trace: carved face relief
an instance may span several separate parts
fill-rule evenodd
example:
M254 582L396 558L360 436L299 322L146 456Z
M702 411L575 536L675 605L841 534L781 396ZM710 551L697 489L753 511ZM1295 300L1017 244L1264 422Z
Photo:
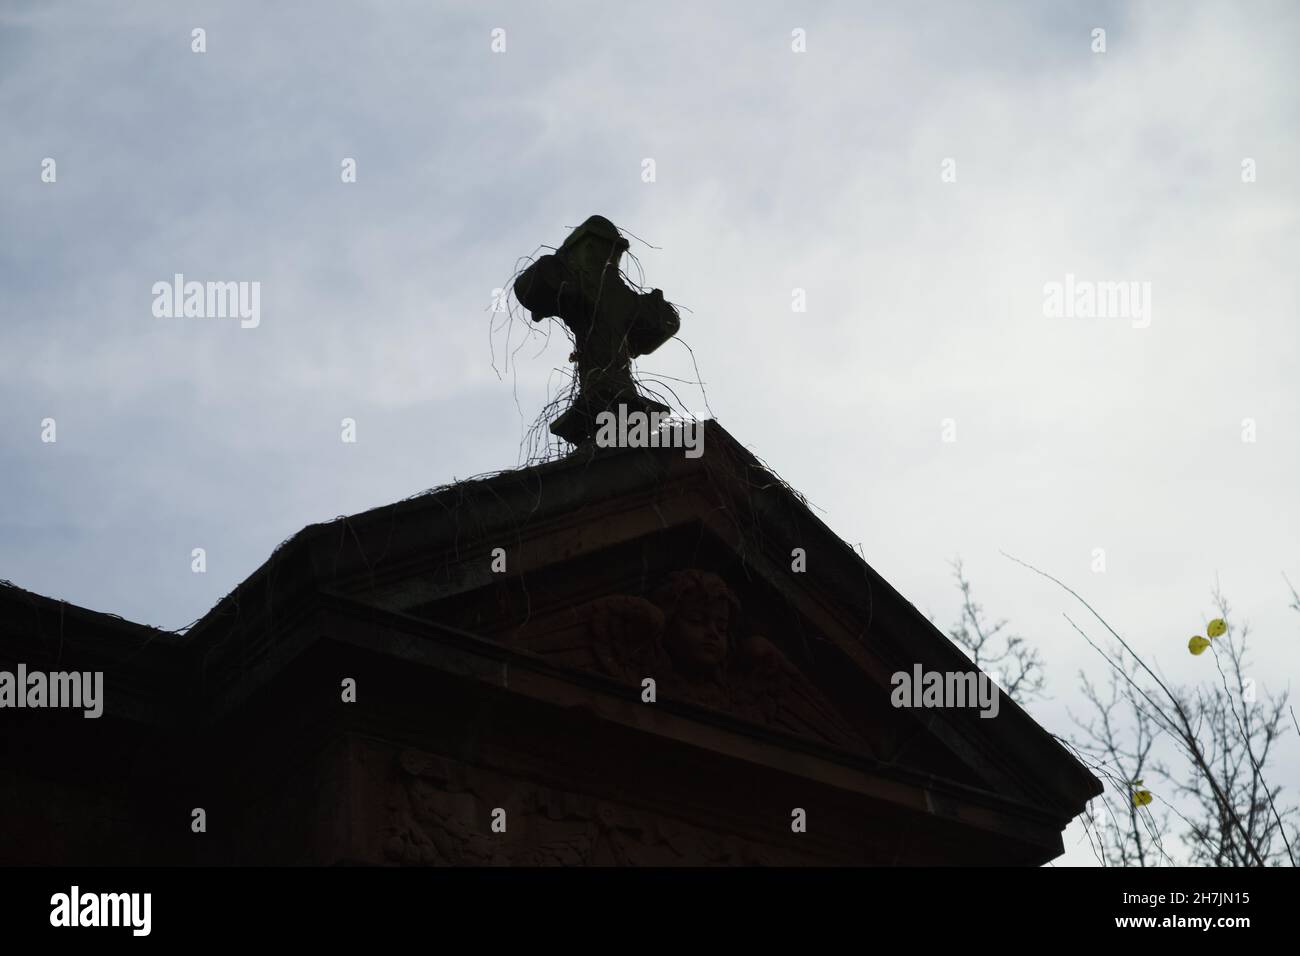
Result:
M713 674L719 671L727 657L731 607L727 598L719 596L709 597L693 595L684 599L675 607L666 624L664 636L664 647L672 659L675 669L687 674L702 676Z
M645 677L653 677L665 699L681 700L800 735L811 736L860 750L867 749L859 731L839 714L835 705L766 637L746 631L747 618L736 595L720 575L690 567L668 573L648 597L621 594L609 595L583 605L577 617L588 622L591 644L591 665L627 684L640 686ZM568 630L560 630L559 646L566 653L572 653L574 638Z

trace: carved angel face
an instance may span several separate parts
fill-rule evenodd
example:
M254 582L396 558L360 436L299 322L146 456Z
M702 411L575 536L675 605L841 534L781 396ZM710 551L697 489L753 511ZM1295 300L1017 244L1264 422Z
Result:
M731 604L725 597L694 595L680 601L667 621L664 634L664 645L676 668L684 672L699 675L713 674L719 670L727 657Z

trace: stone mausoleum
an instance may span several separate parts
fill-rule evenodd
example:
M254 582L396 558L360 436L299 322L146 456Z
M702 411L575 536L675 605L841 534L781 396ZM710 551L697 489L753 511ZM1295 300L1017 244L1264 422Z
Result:
M603 410L667 411L637 393L629 362L677 332L676 314L657 291L611 293L610 267L626 245L609 221L594 217L516 281L516 294L537 319L560 317L575 337L577 393L551 430L574 445L567 456L431 492L300 531L182 636L0 584L0 671L103 672L102 717L46 708L0 708L0 864L729 865L975 864L1041 865L1062 853L1061 831L1102 787L1045 729L1004 696L992 718L971 707L894 707L890 677L898 672L971 672L968 659L716 421L704 422L699 455L671 447L601 447L592 438Z

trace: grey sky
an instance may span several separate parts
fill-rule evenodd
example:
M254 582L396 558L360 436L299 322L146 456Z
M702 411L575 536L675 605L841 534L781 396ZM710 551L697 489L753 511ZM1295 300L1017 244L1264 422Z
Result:
M999 555L1003 549L1067 579L1176 681L1200 678L1207 663L1184 648L1205 623L1216 578L1253 630L1260 681L1282 688L1300 671L1300 616L1289 610L1283 572L1300 584L1299 294L1300 10L1293 3L925 4L8 3L0 23L0 577L42 593L168 628L196 619L302 526L517 462L518 446L567 350L558 334L544 353L526 348L503 380L491 369L488 305L521 257L599 212L660 249L633 243L649 282L684 307L682 337L694 350L717 419L799 489L900 591L945 627L958 611L946 561L960 554L984 603L1044 651L1053 699L1031 709L1054 732L1068 732L1077 668L1104 669L1063 619L1067 596ZM193 279L260 281L262 322L153 318L151 286L178 271ZM1044 317L1043 283L1081 279L1151 282L1153 321ZM642 372L692 378L689 353L674 341L640 363ZM1300 784L1300 743L1281 751L1290 785ZM358 420L358 444L339 442L341 418ZM208 574L190 573L191 548L207 548ZM358 160L358 183L340 183L342 158ZM42 158L57 160L57 184L40 182ZM207 29L207 53L190 52L192 28ZM43 418L57 419L58 443L40 442ZM1092 28L1107 29L1107 53L1090 51ZM792 288L806 289L807 312L791 312ZM489 50L494 27L506 29L506 53ZM807 30L807 53L790 51L795 27ZM1241 182L1245 157L1257 161L1258 182ZM1106 573L1092 573L1093 548L1105 548ZM957 182L940 182L946 157L956 160ZM1242 442L1244 418L1256 420L1258 441ZM641 182L644 158L656 160L656 182ZM956 442L940 441L943 420L955 420ZM679 393L703 414L698 389Z

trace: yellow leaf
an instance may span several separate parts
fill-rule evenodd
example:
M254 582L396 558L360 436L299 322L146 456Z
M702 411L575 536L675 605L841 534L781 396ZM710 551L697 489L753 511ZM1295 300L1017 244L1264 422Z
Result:
M1221 636L1226 632L1227 628L1226 622L1220 618L1216 618L1207 624L1207 633L1210 638L1217 638Z
M1191 654L1196 655L1202 654L1206 648L1210 646L1210 642L1203 637L1198 635L1191 638L1188 643L1188 648Z
M1153 799L1152 794L1146 790L1138 790L1133 793L1133 804L1138 807L1145 806L1151 803Z

